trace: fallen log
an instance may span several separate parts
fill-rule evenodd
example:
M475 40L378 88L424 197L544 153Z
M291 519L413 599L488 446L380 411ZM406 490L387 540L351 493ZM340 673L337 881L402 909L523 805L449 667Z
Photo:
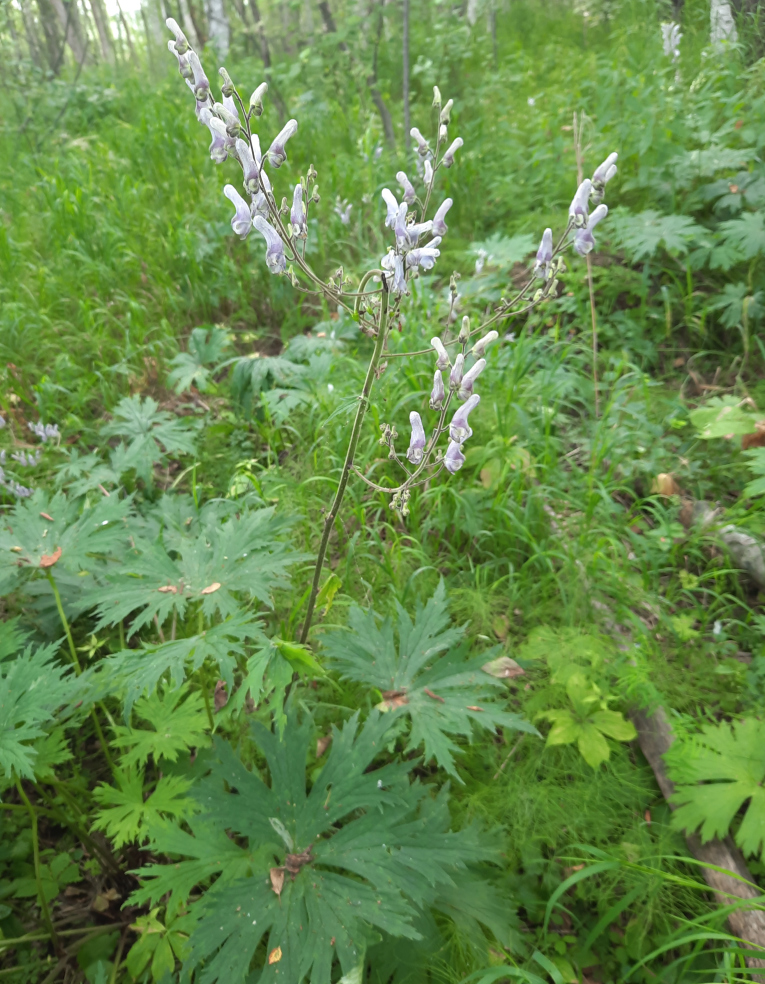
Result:
M749 900L762 897L762 893L753 886L754 880L741 854L729 838L722 840L714 839L705 843L694 833L686 837L690 852L702 865L702 875L720 904L728 905L736 899ZM663 757L675 739L664 708L659 706L651 716L644 710L635 711L630 715L638 733L638 742L645 757L651 766L659 786L670 808L675 809L670 799L674 793L674 785L667 775ZM728 921L732 934L742 940L750 948L763 950L763 957L746 958L749 968L765 968L765 909L750 907L741 907L728 914ZM765 982L765 975L756 974L751 978L755 981Z

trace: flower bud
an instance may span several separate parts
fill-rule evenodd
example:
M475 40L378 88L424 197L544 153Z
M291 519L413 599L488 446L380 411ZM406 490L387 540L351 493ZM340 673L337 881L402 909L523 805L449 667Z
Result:
M434 174L432 165L429 159L424 162L424 181L427 187L430 185L433 179Z
M394 260L394 275L392 289L394 293L399 295L406 292L406 283L403 259L402 255L395 255Z
M251 95L249 105L252 112L258 117L262 115L263 111L263 99L268 89L268 82L262 82L254 91Z
M302 184L298 183L295 187L293 197L293 201L290 216L290 222L292 227L293 235L298 237L305 238L307 234L306 217L305 208L302 197L303 193Z
M464 374L458 393L459 400L466 400L473 395L473 389L475 381L486 366L486 360L482 358L477 360L468 372Z
M443 461L446 470L453 474L460 470L465 461L465 456L462 451L459 443L451 441L448 446Z
M454 155L458 149L462 147L464 142L462 138L458 137L452 143L444 154L441 162L445 168L450 168L454 162Z
M431 410L440 410L443 404L445 397L445 391L442 374L440 370L436 369L434 373L434 379L433 388L430 395L429 405Z
M425 157L430 153L430 149L428 143L422 135L418 128L414 127L409 132L416 142L418 146L418 152L420 156Z
M193 90L196 99L201 102L205 102L209 97L210 84L205 74L198 56L193 50L189 50L189 62L191 67L193 78Z
M536 261L534 269L534 276L543 279L547 279L553 255L553 243L552 230L548 227L544 232L536 257Z
M240 138L236 140L236 154L242 166L243 172L243 181L245 189L251 194L256 194L259 189L259 168L256 160L248 143ZM255 142L258 138L254 136Z
M166 25L175 35L175 42L170 42L174 47L178 55L182 55L186 53L190 50L190 45L184 33L176 21L170 17L165 20Z
M389 189L385 188L381 193L383 199L387 207L387 215L385 221L385 226L392 229L395 227L399 206L395 197Z
M401 186L403 190L403 201L411 205L416 199L416 192L414 187L404 171L398 171L396 177L398 182Z
M445 216L452 206L454 201L448 197L439 207L434 216L432 228L433 234L437 236L444 236L448 230L445 220Z
M193 79L193 72L191 68L188 52L188 48L182 53L177 51L176 47L176 43L172 41L167 42L168 49L176 58L178 62L179 71L182 77L187 81Z
M241 129L239 118L237 112L232 112L230 108L221 103L215 103L213 107L213 114L226 125L226 129L230 136L236 137ZM234 100L229 100L232 104Z
M465 345L469 339L470 335L470 320L467 315L463 316L461 328L458 337L458 344Z
M209 149L211 159L216 163L222 163L228 158L228 151L234 147L235 143L229 135L223 122L215 116L208 121L208 127L212 136L212 140Z
M580 255L585 256L592 251L595 245L595 240L591 232L595 227L608 213L608 207L604 204L600 204L594 210L590 216L586 227L582 229L578 229L574 238L574 249Z
M433 88L433 101L432 105L434 108L440 109L442 100L441 94L438 86L434 85Z
M218 70L223 82L221 89L222 96L232 98L235 91L234 85L226 69L222 67Z
M476 342L472 349L472 353L476 358L480 358L484 355L486 350L498 337L498 331L492 330L485 336L483 338Z
M431 345L436 352L437 355L436 370L444 370L450 368L450 361L446 350L440 338L435 337L431 339Z
M413 464L418 465L422 460L424 451L426 444L426 437L420 414L413 410L410 414L411 435L410 444L407 453L408 460Z
M268 159L272 166L276 168L280 167L287 159L286 148L286 143L296 132L298 128L298 124L296 120L292 119L288 121L272 143L267 152Z
M253 225L264 237L266 241L266 262L271 273L278 274L284 273L286 269L286 258L284 252L284 246L278 234L271 224L258 214L253 221Z
M453 106L453 99L450 98L444 106L440 114L439 120L440 124L447 124L447 126L450 121L450 116L451 110Z
M251 229L253 224L250 209L247 203L232 185L228 184L224 188L224 194L232 203L235 207L235 214L231 221L232 230L244 240Z
M617 172L616 162L618 158L618 153L612 152L606 159L595 171L592 177L592 185L595 189L599 186L605 186Z
M448 137L448 129L446 124L441 124L439 128L439 142L445 142Z
M450 389L455 390L460 387L462 380L464 368L464 356L462 353L458 353L451 371L449 381Z
M454 442L460 445L466 440L471 437L473 432L469 425L468 418L473 409L479 405L481 397L477 394L473 394L469 398L455 413L450 424L450 439Z
M433 268L436 260L440 254L440 249L429 247L421 247L411 250L406 257L406 263L408 267L415 268L420 267L424 270L429 270Z

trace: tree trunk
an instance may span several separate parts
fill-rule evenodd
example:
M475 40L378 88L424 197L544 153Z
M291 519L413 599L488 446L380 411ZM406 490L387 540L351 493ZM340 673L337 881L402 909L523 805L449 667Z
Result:
M228 53L230 45L230 25L222 0L206 0L205 5L210 39L220 60L225 59Z
M20 4L23 25L31 59L36 66L41 69L43 68L43 57L40 47L33 15L31 10L27 4Z
M191 19L194 25L194 30L200 46L204 46L209 39L208 31L203 18L203 14L200 11L195 0L182 0L182 4L187 5L188 11Z
M101 51L104 60L107 64L114 65L116 60L113 39L105 6L104 0L89 0L91 10L96 27Z
M57 16L50 0L37 0L43 34L45 39L46 57L50 68L54 75L58 75L63 57L63 48Z
M85 57L85 45L79 13L75 0L50 0L60 24L62 30L65 34L65 39L79 65L83 64Z
M374 43L372 71L367 79L367 83L371 97L380 115L386 140L391 150L395 151L396 144L394 127L391 114L377 86L377 75L378 53L384 25L384 14L382 2L378 0L378 25L376 38Z
M710 867L702 867L702 874L719 904L727 905L736 899L748 900L761 896L761 892L744 882L754 883L754 879L739 852L728 838L723 841L715 839L703 844L697 834L689 834L687 838L688 848L695 858L704 865L712 865L731 873L727 874ZM663 759L675 738L663 707L659 707L651 717L643 710L634 712L631 716L637 730L640 747L653 770L658 784L671 809L675 808L670 800L675 788L667 774ZM751 946L765 948L765 910L742 908L730 913L728 917L731 932ZM765 968L765 959L758 957L747 958L748 967ZM753 975L753 980L764 981L763 975Z

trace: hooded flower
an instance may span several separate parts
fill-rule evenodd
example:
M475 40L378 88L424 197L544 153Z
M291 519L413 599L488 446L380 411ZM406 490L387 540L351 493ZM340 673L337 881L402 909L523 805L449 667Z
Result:
M436 248L422 247L413 249L407 254L406 261L407 266L415 268L419 267L426 271L432 269L441 251Z
M429 407L433 410L440 410L443 404L445 397L445 391L442 374L440 370L436 369L434 375L434 379L433 388L430 395Z
M385 221L385 226L392 229L395 227L399 206L395 197L389 189L386 188L382 190L382 197L387 207L387 215Z
M352 203L348 203L345 199L341 200L339 195L333 210L340 220L342 224L346 226L350 224L350 214L353 207Z
M183 52L179 52L176 47L176 42L168 41L167 43L168 49L177 59L180 75L186 80L193 80L193 72L191 68L190 61L188 54L188 48Z
M207 124L212 136L212 140L209 149L211 159L216 163L222 163L227 159L229 150L235 148L235 141L228 134L224 123L216 117L211 117Z
M617 171L616 161L618 157L617 153L613 151L606 159L595 171L592 178L591 200L597 205L602 201L606 184L616 175Z
M243 181L245 189L251 194L256 194L259 189L259 167L248 142L240 138L236 140L236 154L243 168ZM252 139L257 140L256 136Z
M407 453L408 460L413 464L418 465L422 460L424 451L426 444L426 437L420 414L413 410L410 414L411 433L410 444Z
M189 43L184 33L174 18L167 18L165 22L167 27L175 34L175 42L167 42L173 45L174 50L180 55L187 53L190 49Z
M272 143L267 152L267 156L269 161L275 168L279 168L287 159L286 148L286 143L296 132L298 128L298 124L296 120L292 119L288 121Z
M588 206L592 183L589 179L585 179L579 186L569 208L569 216L572 221L575 228L583 228L587 226Z
M552 230L548 227L544 232L536 257L536 261L534 269L534 276L538 278L546 280L549 274L550 266L553 256L553 243Z
M478 394L473 394L469 398L455 413L450 424L450 439L460 445L466 440L471 437L473 432L468 423L468 416L479 403L481 398Z
M449 168L453 165L455 152L462 147L464 142L462 138L458 137L452 143L444 154L441 162L444 167Z
M462 452L460 444L451 440L448 446L443 460L444 466L451 474L455 474L461 468L465 461L465 456Z
M257 194L252 196L250 211L253 219L259 215L267 219L269 214L268 201L263 191L259 191Z
M474 364L468 372L464 374L459 388L458 395L459 399L466 400L473 395L473 389L475 381L486 366L486 359L480 358Z
M450 375L449 383L451 389L458 389L461 385L464 369L464 355L460 352L456 357Z
M209 99L210 86L209 81L203 70L201 63L197 54L193 50L189 50L189 62L192 72L195 98L200 102L205 102Z
M582 256L586 256L595 247L595 242L592 231L595 227L608 213L608 207L604 204L600 204L594 210L590 216L586 228L576 230L574 241L574 248L577 253Z
M245 239L252 227L252 218L249 206L236 189L231 184L227 184L224 188L224 194L231 202L235 207L235 213L231 221L231 225L234 233Z
M403 201L411 205L416 199L416 192L414 187L404 171L399 171L396 175L397 180L403 190Z
M414 127L410 129L410 134L417 144L418 153L423 157L425 157L430 154L430 149L428 143L422 135L418 128Z
M431 161L425 159L423 171L423 176L426 186L429 186L432 182L434 173Z
M305 237L307 233L305 209L303 202L303 192L301 183L297 183L294 190L292 207L290 214L290 222L292 227L293 235L300 237Z
M435 337L431 339L431 345L436 352L437 356L436 366L437 370L444 370L450 367L450 361L446 350L443 343L439 337Z
M439 207L434 216L432 228L434 235L443 237L446 233L448 228L445 221L445 216L453 204L452 198L447 198Z
M273 226L261 216L257 215L253 221L253 225L264 237L266 241L266 262L271 273L276 274L284 273L286 269L286 260L283 243Z
M394 276L392 289L395 294L402 294L406 292L406 282L404 268L403 257L399 255L395 255L394 262Z
M484 355L486 348L498 339L498 331L492 330L485 335L483 338L476 342L472 349L472 353L476 358L480 358Z

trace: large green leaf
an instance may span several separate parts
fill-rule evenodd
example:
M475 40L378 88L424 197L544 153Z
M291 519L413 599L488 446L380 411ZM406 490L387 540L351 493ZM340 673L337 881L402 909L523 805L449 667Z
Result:
M199 422L195 420L180 419L165 411L159 410L159 405L150 397L131 396L122 399L113 412L113 420L101 429L105 437L118 436L126 441L113 459L112 466L120 475L131 468L149 485L152 480L153 465L165 463L169 455L194 454L196 434Z
M457 776L454 756L461 748L448 736L459 735L471 739L475 730L503 727L537 733L536 729L517 715L504 710L494 701L498 691L504 691L503 683L482 670L488 654L474 660L467 659L467 647L462 642L465 629L450 625L445 588L442 581L426 606L417 605L414 623L400 605L396 627L390 619L381 620L374 612L353 608L349 617L350 631L329 632L322 639L331 663L343 676L376 688L382 698L381 710L401 708L411 719L409 749L415 749L424 744L426 759L433 758L451 774Z
M269 782L247 769L229 746L220 740L206 759L209 775L197 783L193 794L203 812L191 824L196 836L175 835L178 855L196 858L191 869L185 861L148 867L137 873L146 881L135 900L155 902L168 891L191 890L195 879L215 874L206 847L200 843L206 829L229 831L239 845L248 844L253 861L233 881L230 870L190 904L198 921L186 970L196 968L199 984L241 984L254 967L254 980L330 984L335 956L344 975L356 971L375 929L396 937L418 938L415 921L468 866L496 856L496 845L473 826L459 833L451 831L446 789L434 798L426 787L410 782L407 774L414 762L371 767L384 747L388 718L375 713L360 730L357 713L342 729L334 729L328 760L309 787L305 770L313 740L310 722L290 718L282 740L258 724L252 734L268 766ZM170 852L166 824L155 842ZM258 858L256 848L268 849Z
M755 432L755 416L744 408L742 401L731 395L726 395L722 397L711 397L704 406L691 411L690 416L691 423L699 432L699 437L706 439L720 438L730 435L741 435Z

